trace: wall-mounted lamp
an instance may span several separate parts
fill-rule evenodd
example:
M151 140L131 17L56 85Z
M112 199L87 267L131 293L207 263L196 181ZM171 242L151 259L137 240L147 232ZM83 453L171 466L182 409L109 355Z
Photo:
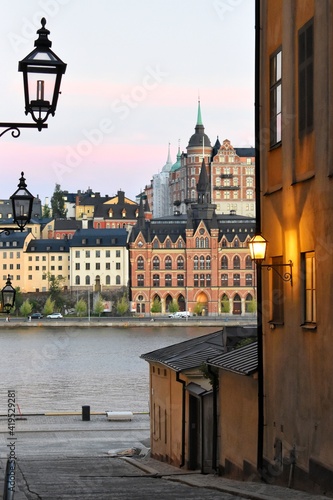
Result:
M281 279L286 282L290 282L292 287L292 268L293 264L290 259L288 263L274 264L263 264L262 262L265 260L267 247L267 240L261 235L256 235L249 241L248 245L250 250L251 259L255 261L258 267L264 267L268 270L272 270L276 272ZM279 272L279 268L283 268L284 267L290 268L289 271L283 272Z

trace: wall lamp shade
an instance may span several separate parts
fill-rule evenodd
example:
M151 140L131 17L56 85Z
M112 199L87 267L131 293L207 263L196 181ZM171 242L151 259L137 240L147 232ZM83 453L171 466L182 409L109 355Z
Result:
M4 287L1 291L1 295L3 307L3 311L7 313L9 313L12 308L13 308L15 301L16 291L12 286L9 274L6 283Z
M265 260L267 247L267 240L261 235L254 235L256 236L252 237L248 244L250 251L251 259L257 262L261 262Z
M19 180L18 188L15 192L10 198L12 202L13 214L14 221L22 232L27 223L29 223L31 219L34 196L28 191L23 172L21 172L21 177Z
M52 43L48 38L50 31L45 28L46 21L43 17L41 21L42 27L36 32L39 36L34 44L35 48L32 52L19 62L18 70L23 73L23 77L25 100L25 114L30 113L34 121L40 126L39 130L41 130L41 126L47 119L50 114L54 116L56 109L59 95L62 76L66 70L66 65L50 48Z

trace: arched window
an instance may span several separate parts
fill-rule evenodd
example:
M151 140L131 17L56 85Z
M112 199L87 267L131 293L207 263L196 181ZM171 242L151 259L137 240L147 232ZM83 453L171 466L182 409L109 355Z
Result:
M165 286L167 287L171 287L172 285L172 278L171 274L166 274L165 277Z
M228 269L228 260L227 256L223 255L225 256L222 256L221 261L221 269Z
M106 285L110 285L111 284L111 280L110 275L106 275Z
M159 287L160 285L160 276L158 274L154 274L153 277L153 287Z
M198 270L199 267L198 266L199 261L198 256L194 256L193 262L194 264L194 270Z
M255 313L256 309L256 305L252 295L251 294L247 294L245 301L245 312L250 313Z
M160 269L160 261L158 257L156 255L153 259L153 269L156 270Z
M236 248L238 248L240 245L239 239L237 237L234 239L233 246Z
M121 283L121 279L120 275L116 275L116 285L120 285Z
M78 274L75 278L75 283L76 285L80 285L80 277Z
M153 244L153 248L159 248L159 243L157 239L155 239Z
M139 256L137 260L137 269L140 270L144 270L144 260L142 256Z
M178 248L183 248L184 244L183 246L183 240L180 238L178 241L178 246L177 244Z
M223 237L222 243L221 247L222 245L222 249L223 248L227 247L227 240L224 238Z
M205 248L209 248L209 239L207 236L205 239Z
M209 270L211 269L211 258L212 257L208 256L206 258L206 269Z
M184 269L184 258L180 256L179 256L177 260L177 269Z
M247 255L245 261L245 268L248 269L252 269L253 263L252 265L252 260L250 256L251 255Z
M202 254L200 257L200 270L204 270L205 268L205 258Z
M139 287L143 287L144 285L144 276L143 274L139 274L138 276L137 274L137 286Z
M225 274L225 273L221 275L221 286L223 287L227 287L228 285L228 274Z
M172 269L172 260L170 256L167 256L165 259L165 269L170 270Z
M240 269L240 258L239 256L235 256L233 260L233 268L236 269Z
M183 287L184 285L184 275L182 274L177 274L177 286Z
M200 241L198 237L197 237L195 241L195 244L196 248L200 248Z
M253 283L251 282L253 281L252 278L252 274L246 274L245 278L246 286L250 287L250 285L251 287Z
M85 278L85 283L86 285L90 285L90 277L88 274Z
M166 244L166 248L171 248L171 243L170 239L167 239Z
M223 294L222 298L221 296L221 312L224 313L228 313L230 312L230 308L229 299L227 295L226 294Z
M240 274L234 274L233 277L233 286L240 286Z

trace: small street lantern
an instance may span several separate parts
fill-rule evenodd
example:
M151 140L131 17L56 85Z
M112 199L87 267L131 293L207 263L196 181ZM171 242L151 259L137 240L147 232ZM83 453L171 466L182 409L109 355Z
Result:
M29 191L26 184L23 171L21 173L21 177L19 180L18 188L15 192L10 198L12 201L13 213L13 217L14 221L22 232L26 225L26 224L30 222L32 213L32 209L34 197Z
M52 43L48 38L50 31L45 28L46 21L43 17L41 20L42 27L36 32L39 36L35 43L35 49L21 61L19 63L18 70L23 73L24 90L25 98L25 114L30 113L33 119L37 124L39 131L43 128L42 126L50 114L54 116L56 110L62 76L66 70L66 65L50 48Z
M15 289L12 286L10 278L10 274L8 276L5 287L1 290L1 296L3 308L3 311L7 313L8 314L14 306L16 293Z

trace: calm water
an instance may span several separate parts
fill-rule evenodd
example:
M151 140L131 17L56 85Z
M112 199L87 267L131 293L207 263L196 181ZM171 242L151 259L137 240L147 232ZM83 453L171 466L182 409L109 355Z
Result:
M34 329L0 330L1 361L0 366L0 414L7 414L7 390L15 389L17 402L22 413L41 413L53 411L81 411L82 405L90 405L92 411L130 410L135 411L148 411L148 363L140 358L141 354L169 345L212 332L219 328L196 328L190 327L168 328L141 328L118 328L76 329L72 328L56 329Z

